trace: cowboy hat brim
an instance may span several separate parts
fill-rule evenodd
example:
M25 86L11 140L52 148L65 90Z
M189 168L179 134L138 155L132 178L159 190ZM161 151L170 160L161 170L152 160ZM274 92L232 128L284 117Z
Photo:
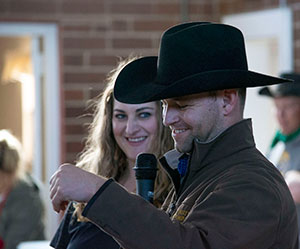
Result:
M277 84L285 82L291 82L291 80L270 76L247 70L237 70L233 69L223 70L217 70L207 71L192 75L173 82L164 82L162 83L157 81L157 56L151 56L138 59L130 63L123 68L116 80L114 90L114 96L118 101L131 104L136 104L159 100L210 91L237 88L254 87Z

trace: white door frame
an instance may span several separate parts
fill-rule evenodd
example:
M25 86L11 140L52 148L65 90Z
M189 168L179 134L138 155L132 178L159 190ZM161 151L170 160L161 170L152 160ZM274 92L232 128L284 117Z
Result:
M60 125L60 102L59 69L58 30L56 24L40 23L0 22L0 36L30 36L32 39L32 55L35 78L36 100L36 110L34 118L35 128L35 133L33 167L33 175L40 180L42 179L42 171L41 166L44 162L46 179L44 195L46 207L46 234L48 239L52 236L58 225L58 220L56 215L49 200L49 179L61 162L60 133L61 128ZM42 37L44 48L43 56L38 56L38 40ZM42 73L44 81L42 88L39 74ZM44 136L44 141L40 138ZM40 95L43 90L43 96ZM44 113L42 111L44 107Z

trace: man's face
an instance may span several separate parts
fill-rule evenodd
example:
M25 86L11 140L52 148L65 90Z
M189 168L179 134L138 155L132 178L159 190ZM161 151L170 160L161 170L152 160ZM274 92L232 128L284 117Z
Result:
M215 95L211 96L208 92L203 93L168 99L163 100L163 119L164 125L169 126L172 131L172 136L175 142L175 147L179 152L187 153L191 151L194 138L198 138L200 141L204 142L208 141L214 137L219 133L219 127L221 119L220 108L220 99Z
M274 101L276 109L276 116L280 126L281 130L281 131L284 135L288 135L296 131L300 126L300 97L288 96L284 97L278 97L274 98Z

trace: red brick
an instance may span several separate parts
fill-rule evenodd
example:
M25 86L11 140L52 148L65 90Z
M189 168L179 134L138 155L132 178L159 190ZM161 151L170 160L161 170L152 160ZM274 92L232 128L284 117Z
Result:
M121 39L122 38L118 39L116 38L112 40L113 49L114 48L134 48L132 49L139 48L151 48L152 46L151 40L147 39L142 39L132 38L125 39L127 38Z
M65 163L75 164L76 161L78 157L78 153L70 153L68 152L65 156L65 160L62 162Z
M64 58L64 65L82 65L83 63L83 56L81 55L65 55Z
M110 11L111 12L115 14L150 14L151 12L151 5L148 3L127 3L121 2L123 3L112 3L109 5Z
M293 12L293 16L294 22L299 22L300 20L300 9L298 10L294 10Z
M214 12L213 4L211 3L203 3L199 4L190 4L189 7L189 13L192 14L196 14L194 13L201 14L199 13L209 14L213 14Z
M294 58L299 58L300 60L300 47L295 47L294 45Z
M33 13L38 14L45 13L49 13L53 14L57 12L57 8L56 3L55 1L50 1L30 0L22 1L20 0L11 0L9 4L10 7L10 11L14 12L25 13Z
M100 38L91 38L83 37L81 38L64 38L63 40L63 44L64 48L73 49L80 49L84 48L89 49L101 49L105 48L105 43L104 39Z
M65 73L64 75L64 79L65 83L97 83L102 81L105 77L106 76L105 73Z
M103 84L103 88L99 89L95 90L97 89L91 89L89 92L89 98L92 99L97 98L100 94L101 93L102 93L105 86Z
M163 14L161 15L167 14L176 15L174 14L180 15L181 9L181 7L179 3L173 3L169 2L171 3L161 3L153 4L152 11L153 14Z
M103 1L95 0L84 0L86 1L78 0L65 0L62 5L62 10L64 13L81 14L86 14L93 13L91 14L98 13L96 14L104 13L104 5Z
M65 128L65 133L68 135L80 135L80 134L82 135L87 134L87 127L86 127L83 125L66 125Z
M238 13L237 12L242 10L243 8L243 1L233 0L229 0L231 1L221 1L219 6L220 14L222 15L234 13Z
M83 91L79 90L65 90L64 93L65 100L82 100L83 98Z
M104 22L103 24L99 24L95 25L94 24L93 31L101 32L105 31L110 30L110 27L107 27L107 24L106 26Z
M90 60L90 65L116 65L116 64L118 60L119 59L115 56L111 56L103 55L102 56L98 55L91 55Z
M133 25L135 31L158 31L162 32L168 28L176 24L175 23L174 21L161 21L153 20L145 21L137 20L139 21L135 21Z
M123 31L128 30L128 23L126 21L118 20L113 20L112 25L112 29L115 31Z
M247 12L261 9L264 9L266 7L264 3L264 1L260 0L251 0L250 2L244 1L244 5L242 9L240 10L243 11L249 11Z
M65 117L70 118L70 117L77 118L78 118L86 113L86 108L84 107L67 107L65 110Z
M66 147L68 152L78 153L82 151L84 147L84 144L80 142L67 142Z
M81 24L75 25L68 25L70 24L66 25L67 24L63 25L63 31L89 31L91 30L91 26L89 25L83 24L85 25L79 25Z
M265 4L265 6L269 7L267 8L278 7L280 3L280 0L267 0ZM298 0L297 0L298 2L300 1Z
M295 60L294 66L294 70L297 72L300 72L300 60Z

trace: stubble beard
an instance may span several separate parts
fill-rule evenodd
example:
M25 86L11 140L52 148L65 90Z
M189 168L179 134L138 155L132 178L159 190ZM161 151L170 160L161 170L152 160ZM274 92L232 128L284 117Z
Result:
M191 152L193 147L193 143L194 137L190 136L188 137L183 141L182 145L181 145L175 141L175 149L180 152L183 153L189 153Z

